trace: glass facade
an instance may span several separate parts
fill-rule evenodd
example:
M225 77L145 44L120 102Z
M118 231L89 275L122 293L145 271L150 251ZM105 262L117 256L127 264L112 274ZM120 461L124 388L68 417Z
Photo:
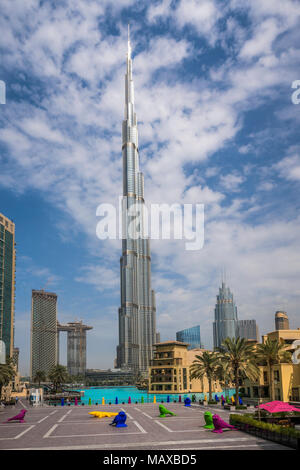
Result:
M213 324L213 328L214 348L219 348L224 340L224 339L228 337L232 338L236 338L237 326L237 308L233 299L233 295L228 287L226 287L224 282L222 282L222 285L217 296L217 300L215 308L215 320Z
M155 295L151 287L151 264L149 240L144 236L144 182L143 175L139 169L139 156L137 119L134 107L134 89L132 75L131 45L128 39L127 69L125 76L125 116L122 126L123 183L122 219L123 225L122 256L120 260L121 300L121 305L119 309L119 344L117 348L117 367L123 369L147 371L153 355L153 347L156 337L156 318ZM134 208L134 214L142 214L139 220L142 226L134 226L128 215L128 208Z
M202 348L200 332L200 326L198 325L196 326L182 330L176 333L176 340L181 342L188 343L188 350L198 348Z
M14 337L14 307L15 285L15 224L0 213L0 338L5 344L6 354L13 357Z

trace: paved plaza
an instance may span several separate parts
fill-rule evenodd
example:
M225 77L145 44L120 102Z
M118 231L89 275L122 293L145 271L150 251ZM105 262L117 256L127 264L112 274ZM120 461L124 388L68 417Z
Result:
M29 406L25 399L16 407L8 408L0 413L0 449L41 450L133 450L233 450L291 450L290 448L238 431L226 430L221 434L212 433L211 430L204 429L204 410L219 414L225 421L229 422L229 412L219 408L212 408L195 405L191 407L186 407L182 404L167 403L167 408L178 415L164 418L159 418L158 404L128 404L124 405L53 407L46 406L34 408ZM114 412L125 411L127 415L127 428L116 428L108 425L114 418L94 418L87 412L101 410ZM12 422L4 423L7 419L17 414L23 407L28 409L25 419L25 423Z

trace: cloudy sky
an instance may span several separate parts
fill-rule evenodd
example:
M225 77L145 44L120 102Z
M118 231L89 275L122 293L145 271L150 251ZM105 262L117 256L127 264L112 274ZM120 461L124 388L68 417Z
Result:
M226 268L226 279L236 299L239 319L256 319L261 334L274 330L274 311L285 308L292 328L299 327L300 230L299 201L300 169L300 145L299 138L300 106L292 102L292 83L300 77L300 3L295 1L251 0L165 0L161 1L107 0L13 0L1 2L1 56L0 77L6 84L6 104L0 104L0 212L15 221L17 246L15 343L20 349L20 367L23 374L29 373L31 289L45 288L58 294L58 317L61 322L83 320L95 328L88 333L88 367L112 368L118 339L119 275L120 241L101 241L96 237L97 207L100 203L116 203L122 192L121 126L124 110L124 79L127 43L127 23L131 24L136 107L138 120L141 167L145 177L145 197L148 203L203 203L205 207L205 241L202 251L185 251L184 241L156 240L152 242L152 282L157 294L157 327L162 340L174 339L177 330L200 324L203 345L211 349L215 299L221 280L221 270ZM61 362L66 364L66 339L62 333Z

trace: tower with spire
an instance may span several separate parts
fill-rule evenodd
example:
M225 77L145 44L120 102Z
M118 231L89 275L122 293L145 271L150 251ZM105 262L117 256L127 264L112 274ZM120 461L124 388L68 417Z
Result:
M139 155L137 119L134 106L134 87L132 75L132 68L130 30L128 24L128 38L127 63L125 78L125 113L122 128L123 183L123 199L122 203L123 223L122 255L120 261L121 305L119 309L119 344L117 348L117 367L142 372L147 371L153 355L153 346L155 342L156 324L155 294L151 287L151 263L149 239L143 234L144 218L143 214L144 204L144 177L139 168ZM128 212L132 215L137 207L139 211L141 227L140 226L137 234L129 230L130 219Z
M217 296L217 300L215 308L215 318L213 324L213 333L214 347L215 349L220 347L225 338L229 337L232 338L236 338L237 332L238 321L237 312L237 308L233 298L233 295L228 286L227 288L223 277L221 288L219 288L219 293Z

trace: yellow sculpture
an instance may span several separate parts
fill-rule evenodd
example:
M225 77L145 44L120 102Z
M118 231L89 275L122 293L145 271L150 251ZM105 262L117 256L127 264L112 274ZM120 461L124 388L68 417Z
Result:
M105 400L103 396L102 401L102 405L105 405Z
M100 418L116 416L119 414L117 413L101 411L93 411L88 413L95 417Z

